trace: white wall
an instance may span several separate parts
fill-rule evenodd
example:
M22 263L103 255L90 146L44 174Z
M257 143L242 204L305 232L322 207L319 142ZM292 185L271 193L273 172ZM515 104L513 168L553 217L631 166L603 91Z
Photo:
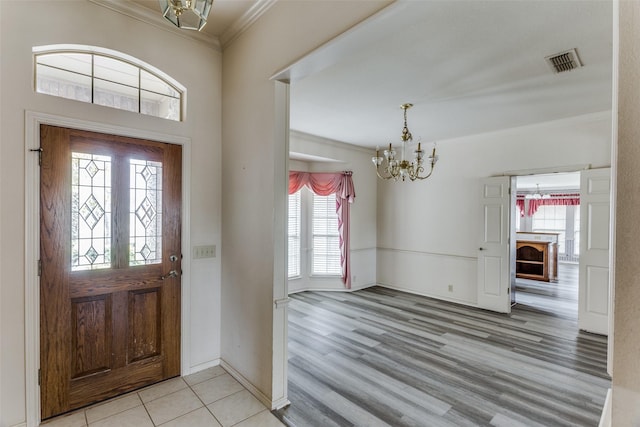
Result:
M371 158L373 154L371 150L366 150L358 147L297 132L292 132L290 138L290 151L298 153L311 155L338 160L337 162L311 162L302 164L290 162L290 170L299 170L315 172L332 172L348 170L353 171L353 179L356 195L355 201L351 206L350 214L351 262L351 289L355 290L376 284L376 195L377 183ZM340 277L329 278L310 277L306 275L299 278L289 280L289 294L305 290L346 290ZM302 257L309 257L309 253L303 249ZM291 90L296 90L294 85Z
M295 2L278 2L247 31L225 49L223 65L223 157L232 161L223 163L222 240L222 322L225 326L222 332L222 358L260 392L264 399L280 403L286 393L285 361L279 356L285 347L286 309L274 310L274 300L286 297L285 250L285 220L287 169L285 161L288 151L286 137L277 136L284 118L276 119L279 92L270 78L273 74L390 2L385 1ZM282 229L282 233L275 234L273 229Z
M381 284L415 293L473 305L477 304L477 244L479 236L479 179L509 172L536 169L559 168L571 165L589 164L593 167L610 166L611 112L605 112L531 126L438 142L439 161L432 177L422 182L405 183L381 182L378 186L378 280ZM448 291L448 285L453 285L453 292Z
M117 126L191 138L191 169L182 172L190 175L191 187L190 191L191 213L182 219L190 224L192 244L220 244L221 193L220 174L221 118L221 54L208 47L86 1L30 1L27 8L22 1L2 0L0 4L0 107L0 254L0 346L2 350L0 362L0 426L14 426L25 421L25 266L32 266L35 260L25 260L25 110ZM181 123L34 93L32 46L57 43L68 43L94 45L120 51L138 58L164 71L187 87L187 119ZM220 263L217 259L193 260L189 271L191 291L189 326L191 330L189 353L188 367L217 363L220 353ZM184 248L185 255L189 256L190 248Z

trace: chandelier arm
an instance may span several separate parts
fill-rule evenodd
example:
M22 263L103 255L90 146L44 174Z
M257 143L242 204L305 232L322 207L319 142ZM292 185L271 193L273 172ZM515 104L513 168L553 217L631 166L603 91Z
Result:
M394 178L393 175L386 176L386 177L381 175L380 172L380 166L377 166L376 169L376 173L379 178L384 180L388 180L392 178Z
M433 161L429 164L431 164L430 172L425 176L421 177L422 176L417 176L417 179L423 180L429 178L432 174L434 170L434 168L435 162ZM422 167L421 168L424 172L424 168Z

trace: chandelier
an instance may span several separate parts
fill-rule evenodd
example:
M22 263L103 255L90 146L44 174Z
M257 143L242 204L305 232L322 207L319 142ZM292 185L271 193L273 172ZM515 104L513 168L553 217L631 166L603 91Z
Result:
M413 106L413 104L407 103L400 106L403 111L404 117L404 124L401 136L402 146L400 159L396 158L396 152L391 143L389 143L388 149L384 150L384 157L380 156L379 149L376 149L376 155L371 158L376 168L377 177L387 180L390 179L405 181L407 177L412 181L425 179L431 176L434 166L438 159L436 152L435 143L430 155L425 158L425 152L421 147L421 142L418 142L417 148L413 153L413 159L409 161L405 157L406 145L414 139L407 126L407 110ZM425 165L429 167L429 172L425 175Z
M541 193L539 186L539 184L536 184L536 192L524 195L526 199L546 199L551 198L551 194L545 194Z
M182 29L187 29L200 31L206 24L209 13L212 6L213 0L159 0L160 6L164 17L176 26Z

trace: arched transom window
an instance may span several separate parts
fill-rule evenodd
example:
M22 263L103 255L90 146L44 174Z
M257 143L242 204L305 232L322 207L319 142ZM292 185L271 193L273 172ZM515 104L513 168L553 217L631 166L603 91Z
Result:
M173 120L180 121L184 119L184 98L186 90L178 82L154 67L128 55L115 51L96 47L71 45L39 46L33 49L35 60L35 88L36 92L110 107Z

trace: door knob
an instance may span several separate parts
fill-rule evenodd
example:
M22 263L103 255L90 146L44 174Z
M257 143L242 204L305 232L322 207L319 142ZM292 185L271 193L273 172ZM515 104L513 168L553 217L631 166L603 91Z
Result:
M178 276L178 274L176 270L171 270L167 275L161 276L161 279L164 280L170 278L174 278Z

